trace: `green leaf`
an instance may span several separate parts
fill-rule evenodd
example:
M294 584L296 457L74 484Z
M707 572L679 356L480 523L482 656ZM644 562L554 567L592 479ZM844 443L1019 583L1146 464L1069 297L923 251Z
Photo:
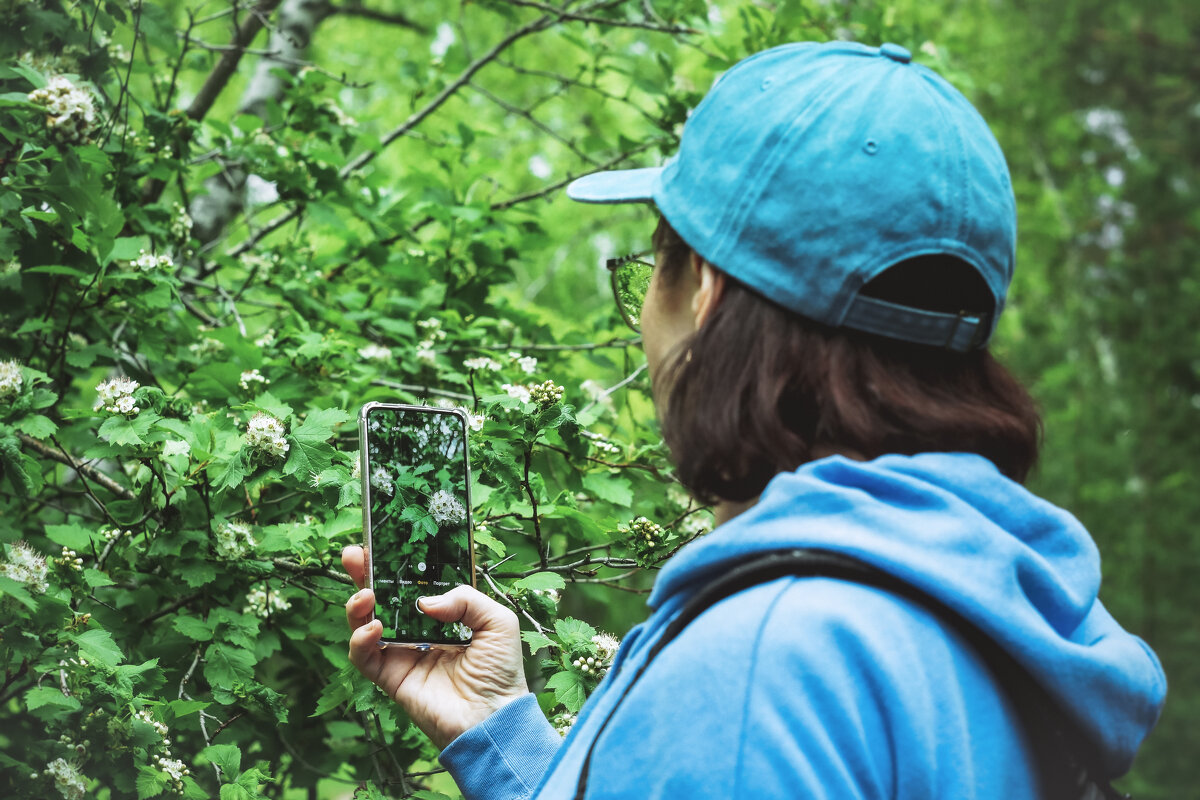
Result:
M310 717L320 716L348 701L353 695L353 686L350 675L345 673L348 668L344 668L341 672L323 688L316 707Z
M32 612L37 609L37 603L23 584L5 576L0 576L0 596L9 596L16 600Z
M242 755L239 747L232 744L214 744L206 747L200 751L199 755L206 758L220 769L225 780L232 781L239 772Z
M139 768L136 784L138 800L144 800L160 795L166 787L169 777L165 772L142 764Z
M507 550L503 542L493 536L490 532L485 529L476 529L471 533L475 544L485 547L497 558L503 558L506 554Z
M46 525L45 530L46 535L53 543L81 552L89 548L92 540L92 532L77 524L65 524L61 525Z
M99 437L116 446L143 446L147 444L146 436L154 422L159 418L157 414L149 411L145 411L132 418L118 415L109 417L102 424L98 432Z
M101 629L93 628L73 637L80 650L80 653L90 660L110 667L114 667L124 660L124 656L109 632Z
M172 627L177 631L187 637L196 641L210 641L213 636L213 631L207 623L196 617L182 614L174 617L172 621Z
M283 468L283 475L292 475L298 473L305 479L312 473L319 473L329 468L336 453L333 447L323 441L308 439L298 439L289 436L290 446L288 458Z
M568 617L555 621L555 629L564 648L568 649L589 645L593 636L597 635L596 629L587 623L577 619Z
M334 427L353 418L348 412L336 408L316 410L309 412L302 423L291 431L292 438L317 442L324 442L332 437Z
M107 586L115 585L115 581L104 572L89 568L83 570L81 574L85 582L91 588L97 588Z
M546 683L546 688L554 691L557 701L566 707L572 713L578 712L586 700L586 691L583 681L582 676L570 670L563 670L552 675Z
M565 588L565 581L560 574L552 572L538 572L515 581L513 585L518 588L535 591L559 590Z
M604 472L591 472L584 475L582 482L585 490L593 494L598 498L622 507L629 507L633 501L633 494L630 480L621 476Z
M54 434L57 430L57 425L47 417L39 414L32 414L13 423L16 428L21 431L36 439L44 439Z
M531 656L539 650L549 647L556 646L553 640L535 631L521 631L521 638L528 644Z
M81 704L76 698L64 695L57 686L41 686L32 688L25 694L26 707L30 711L49 705L73 711L81 708Z
M245 649L218 643L209 646L206 653L206 662L204 668L204 676L211 686L229 688L239 681L249 679L252 675L255 662L252 654Z
M211 705L209 702L193 700L173 700L168 705L177 720L204 709Z

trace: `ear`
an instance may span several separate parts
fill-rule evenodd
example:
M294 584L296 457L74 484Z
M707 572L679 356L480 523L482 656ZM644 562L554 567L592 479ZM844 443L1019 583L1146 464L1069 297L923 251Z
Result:
M726 276L706 261L694 251L690 255L690 265L697 288L692 298L692 308L694 325L697 330L703 325L720 303L726 283Z

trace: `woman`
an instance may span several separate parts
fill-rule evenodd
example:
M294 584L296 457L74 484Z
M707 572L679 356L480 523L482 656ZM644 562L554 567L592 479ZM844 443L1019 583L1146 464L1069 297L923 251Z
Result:
M562 742L541 714L523 679L516 616L465 586L421 602L427 615L476 629L470 649L452 654L380 650L369 589L347 604L351 661L399 702L443 751L441 759L468 798L573 798L587 765L587 797L1055 798L1044 781L1056 764L1038 762L1045 734L1029 724L1031 709L997 662L1010 659L1044 688L1068 725L1088 739L1101 777L1123 774L1157 718L1166 689L1161 667L1143 642L1119 628L1097 600L1100 560L1080 523L1020 486L1036 459L1040 421L1026 392L985 350L1011 279L1015 247L1015 204L1004 158L982 119L963 97L898 45L788 44L747 58L724 75L686 123L679 154L666 167L587 176L568 190L584 202L653 202L663 217L653 239L657 263L641 308L631 279L614 280L625 317L641 330L664 434L684 485L715 505L718 528L672 557L655 582L649 619L628 634L607 677ZM848 554L913 589L902 593L831 577L785 577L752 586L712 605L665 647L631 690L630 685L664 628L698 590L755 555L789 547ZM342 560L361 586L362 550L349 547Z

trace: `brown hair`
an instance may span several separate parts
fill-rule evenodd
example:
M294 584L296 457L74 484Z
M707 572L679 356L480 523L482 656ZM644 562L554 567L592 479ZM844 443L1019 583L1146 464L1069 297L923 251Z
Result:
M728 277L723 297L704 325L668 356L656 379L656 394L667 391L661 427L682 481L698 499L743 501L757 496L773 476L814 459L814 453L847 451L869 459L889 453L912 454L928 451L973 451L991 460L1005 476L1023 483L1037 459L1042 423L1028 391L986 349L963 354L821 325L787 310ZM975 270L954 260L936 256L895 266L864 290L876 297L914 305L915 298L901 296L913 286L922 286L920 306L934 310L978 308L993 301ZM653 237L664 284L674 283L692 250L663 219Z

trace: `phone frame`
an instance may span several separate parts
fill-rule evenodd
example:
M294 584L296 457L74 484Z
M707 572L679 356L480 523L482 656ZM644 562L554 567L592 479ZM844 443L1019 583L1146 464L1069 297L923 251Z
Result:
M367 424L369 412L378 409L454 415L462 424L464 446L463 453L467 517L468 553L470 568L471 587L476 589L476 566L474 554L473 521L470 491L471 477L469 455L468 419L465 411L459 408L447 409L432 406L377 402L368 402L361 407L358 416L360 444L360 477L362 484L362 501L364 536L364 556L367 581L366 585L374 590L374 572L373 568L370 469L371 465L367 440ZM461 643L438 643L396 641L381 639L380 646L427 651L436 649L459 650L470 645L469 641ZM373 621L376 617L373 604L368 621Z

